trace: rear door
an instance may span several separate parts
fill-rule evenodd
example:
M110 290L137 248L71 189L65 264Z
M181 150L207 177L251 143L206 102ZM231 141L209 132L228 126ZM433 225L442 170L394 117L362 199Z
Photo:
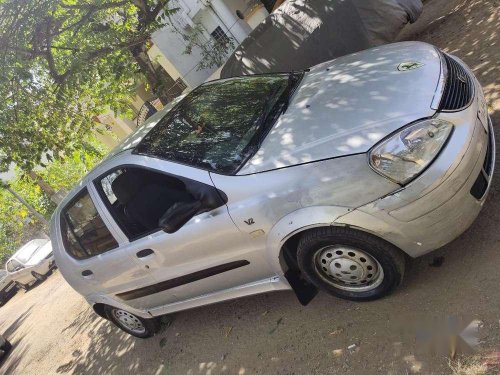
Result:
M100 205L95 203L96 193L93 187L89 186L76 195L70 203L61 212L61 231L65 250L70 256L71 267L75 273L71 276L77 283L84 284L86 290L99 294L103 294L113 299L117 299L116 295L125 291L151 284L152 280L146 269L136 262L130 248L119 246L125 242L123 236L115 232L107 220L108 214ZM141 309L145 305L131 301L130 306Z

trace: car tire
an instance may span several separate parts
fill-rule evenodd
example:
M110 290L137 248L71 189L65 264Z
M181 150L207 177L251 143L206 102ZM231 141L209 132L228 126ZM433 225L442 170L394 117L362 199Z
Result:
M23 284L17 281L15 281L16 286L17 284L18 289L23 289L21 290L27 291L29 290L29 286L25 284Z
M160 322L158 318L154 318L146 319L135 315L125 310L109 306L105 306L104 311L109 320L115 324L118 328L135 337L142 338L148 338L153 336L160 330Z
M401 282L404 274L405 262L405 256L403 252L393 245L373 235L361 231L343 227L323 227L306 232L300 239L298 244L297 259L300 270L308 280L319 288L334 296L353 301L367 301L377 299L387 295L395 289Z
M32 272L32 276L39 282L42 282L46 280L48 276L42 275L36 272Z

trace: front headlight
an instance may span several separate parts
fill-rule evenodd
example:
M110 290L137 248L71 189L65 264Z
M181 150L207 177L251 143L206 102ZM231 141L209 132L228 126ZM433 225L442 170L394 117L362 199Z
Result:
M390 137L382 141L371 150L369 155L370 163L374 170L397 183L402 184L407 183L421 172L432 162L448 139L454 126L450 122L439 119L428 119L406 127Z

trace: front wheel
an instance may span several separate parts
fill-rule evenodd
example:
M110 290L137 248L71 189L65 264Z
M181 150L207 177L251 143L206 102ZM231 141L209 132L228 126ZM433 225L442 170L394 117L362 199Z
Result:
M145 319L137 316L125 310L109 306L105 306L105 311L106 315L117 327L131 335L140 338L148 338L154 336L158 331L160 327L159 321L157 318Z
M405 261L404 253L393 245L370 234L349 228L337 227L327 227L316 229L306 233L299 241L297 255L299 267L306 278L319 288L340 298L357 301L366 301L380 298L390 293L401 281L404 273Z

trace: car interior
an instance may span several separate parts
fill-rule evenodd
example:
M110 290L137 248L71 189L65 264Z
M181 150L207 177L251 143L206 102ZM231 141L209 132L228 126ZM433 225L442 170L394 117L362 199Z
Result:
M105 195L104 199L121 228L129 238L136 238L159 229L159 219L175 204L181 202L192 202L196 200L188 191L184 182L174 177L140 168L123 168L114 171L101 180L102 191Z

